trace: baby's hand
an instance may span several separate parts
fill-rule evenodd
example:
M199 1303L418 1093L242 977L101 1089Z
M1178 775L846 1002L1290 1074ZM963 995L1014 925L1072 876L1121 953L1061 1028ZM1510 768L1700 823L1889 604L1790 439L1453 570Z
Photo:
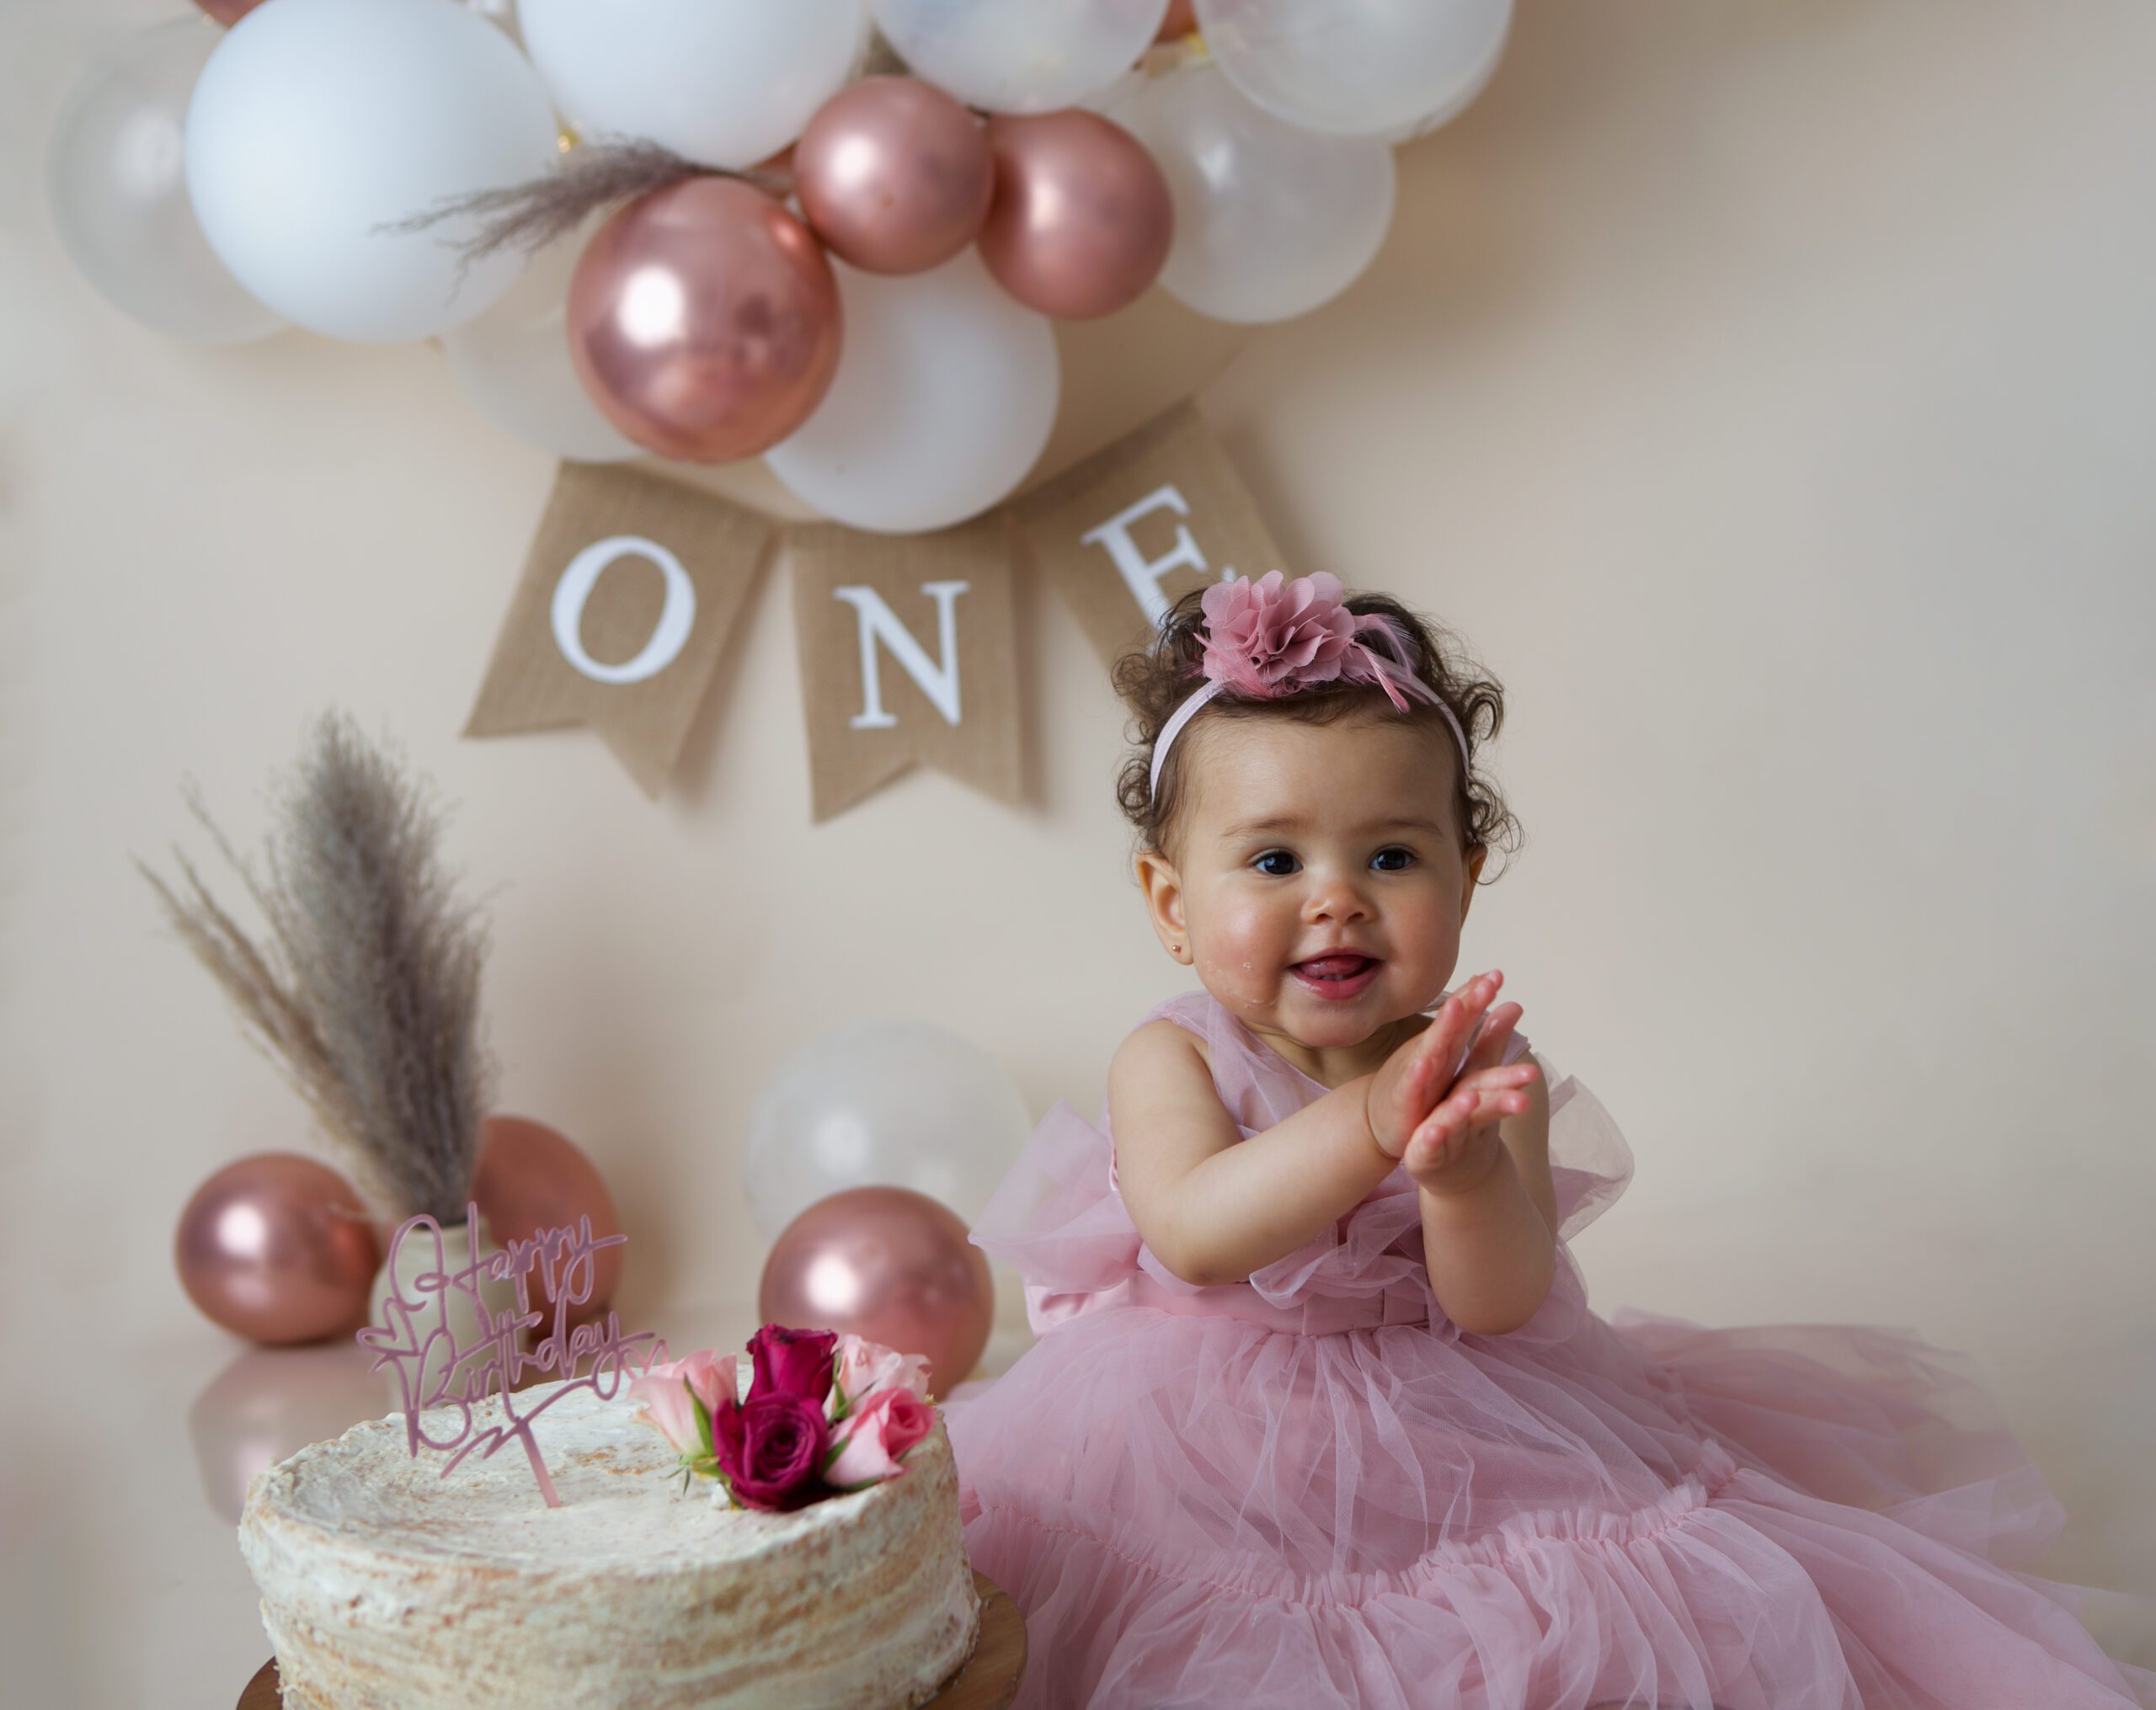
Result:
M1497 1117L1525 1108L1524 1088L1538 1072L1531 1063L1498 1067L1522 1009L1517 1004L1487 1009L1503 978L1496 971L1474 978L1443 1004L1426 1030L1396 1050L1378 1070L1366 1091L1366 1107L1372 1133L1382 1152L1401 1159L1419 1179L1429 1173L1438 1178L1425 1185L1461 1179L1460 1164L1477 1151L1477 1140L1494 1141ZM1484 1011L1489 1014L1473 1051L1454 1079L1450 1071Z

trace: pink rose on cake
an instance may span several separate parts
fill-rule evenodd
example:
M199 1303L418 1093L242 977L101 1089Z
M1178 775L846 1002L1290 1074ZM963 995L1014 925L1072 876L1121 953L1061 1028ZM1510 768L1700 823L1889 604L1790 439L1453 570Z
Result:
M866 1487L902 1473L901 1458L931 1427L935 1413L926 1399L926 1361L855 1336L766 1324L752 1337L748 1351L753 1373L747 1396L739 1399L738 1359L704 1351L649 1368L629 1385L640 1416L675 1446L685 1481L699 1477L715 1479L733 1505L778 1512Z
M830 1484L843 1491L860 1489L897 1475L905 1470L899 1462L907 1449L926 1436L934 1419L933 1409L909 1388L887 1388L875 1392L845 1422L844 1434L836 1442L824 1475Z
M842 1401L837 1417L856 1409L870 1396L885 1388L903 1388L925 1401L927 1394L927 1359L920 1354L904 1354L851 1334L842 1334L837 1340L835 1384Z

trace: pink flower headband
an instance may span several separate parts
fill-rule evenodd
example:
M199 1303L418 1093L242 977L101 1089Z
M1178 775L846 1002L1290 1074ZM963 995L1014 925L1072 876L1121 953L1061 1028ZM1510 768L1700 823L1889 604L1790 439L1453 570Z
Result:
M1452 730L1462 756L1464 776L1469 760L1468 743L1454 712L1408 666L1409 649L1395 625L1382 615L1350 613L1342 602L1342 584L1331 573L1320 572L1288 582L1275 570L1254 583L1244 577L1209 587L1202 596L1206 644L1199 668L1208 681L1180 705L1162 729L1153 748L1149 791L1156 796L1161 770L1174 740L1198 712L1225 690L1252 699L1271 699L1330 682L1374 684L1383 690L1396 711L1407 711L1409 694L1438 707ZM1385 652L1374 650L1367 638L1381 638Z

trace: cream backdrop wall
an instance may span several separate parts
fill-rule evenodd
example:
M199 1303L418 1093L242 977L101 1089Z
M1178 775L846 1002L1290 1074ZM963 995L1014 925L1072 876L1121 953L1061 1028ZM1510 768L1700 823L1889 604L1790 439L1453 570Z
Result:
M1450 129L1403 152L1398 221L1372 272L1323 312L1263 333L1201 396L1293 562L1399 593L1462 628L1509 692L1496 770L1530 834L1523 858L1476 903L1462 971L1502 965L1530 1037L1601 1094L1639 1155L1630 1192L1578 1245L1594 1298L1715 1322L1838 1319L1908 1325L1973 1356L2073 1516L2055 1574L2156 1590L2156 1326L2149 1237L2156 1153L2148 1094L2156 935L2156 12L2136 0L1523 2L1516 41L1487 96ZM1097 1104L1108 1054L1137 1015L1180 983L1144 930L1112 795L1120 718L1075 621L1042 590L1021 606L1033 805L1018 813L920 774L813 831L784 575L760 587L666 801L648 806L593 735L457 738L552 471L465 404L435 349L344 346L295 333L237 351L181 349L118 317L67 270L43 212L34 165L57 100L95 37L177 5L8 2L5 15L5 503L6 1357L18 1380L53 1385L38 1322L188 1383L220 1346L176 1288L168 1241L188 1192L233 1155L308 1143L301 1110L160 923L130 863L185 832L184 779L246 842L264 828L261 787L330 703L399 739L456 806L448 850L493 907L489 1006L506 1106L558 1124L600 1161L630 1225L629 1315L749 1297L762 1254L737 1188L744 1116L768 1065L815 1031L864 1015L933 1017L996 1053L1035 1106Z

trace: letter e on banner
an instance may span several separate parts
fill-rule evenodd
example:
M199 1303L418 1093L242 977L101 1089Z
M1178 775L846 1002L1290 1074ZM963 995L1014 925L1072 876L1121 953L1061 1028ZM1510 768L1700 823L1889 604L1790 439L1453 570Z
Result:
M1233 466L1194 406L1186 401L1009 507L1033 561L1059 589L1107 666L1150 642L1163 615L1182 595L1235 573L1257 577L1281 566L1269 532Z

